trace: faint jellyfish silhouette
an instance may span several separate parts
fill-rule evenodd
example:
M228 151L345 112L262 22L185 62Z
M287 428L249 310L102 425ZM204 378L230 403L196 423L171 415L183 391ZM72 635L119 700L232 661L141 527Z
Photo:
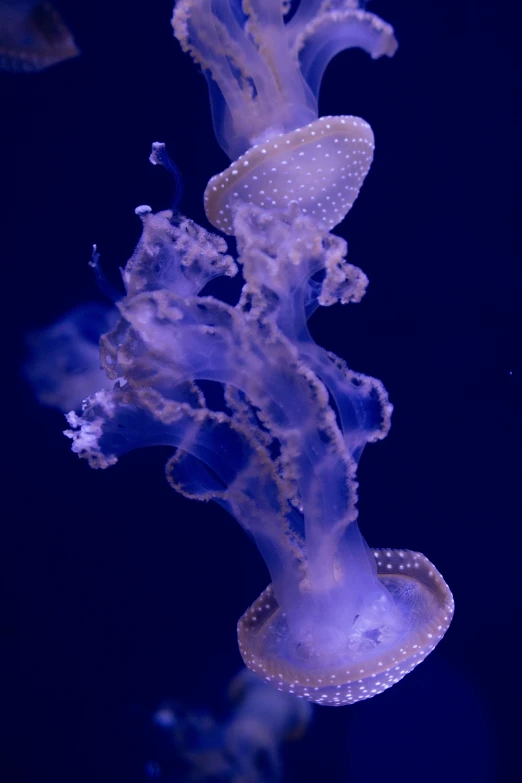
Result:
M77 56L79 51L70 32L58 11L49 3L32 0L0 0L0 69L18 72L38 71Z
M183 779L186 783L209 781L216 783L276 783L282 779L281 747L285 742L298 740L304 735L310 720L312 711L308 702L300 702L285 694L279 693L245 669L234 677L228 688L229 711L225 718L218 719L206 710L192 710L175 703L166 703L156 711L152 720L170 742L163 754L167 759L155 758L146 765L147 775L152 778L160 777L166 781Z
M28 356L23 368L24 374L40 404L57 408L64 412L79 409L83 400L102 388L110 388L110 383L100 363L99 343L101 335L116 324L118 316L116 309L93 302L80 305L62 316L57 322L43 329L34 331L27 336Z

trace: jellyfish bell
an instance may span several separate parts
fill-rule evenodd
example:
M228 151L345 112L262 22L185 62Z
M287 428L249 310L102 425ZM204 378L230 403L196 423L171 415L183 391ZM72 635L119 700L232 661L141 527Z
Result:
M302 212L316 218L328 231L340 223L351 208L368 172L373 158L374 138L370 125L361 118L352 116L326 116L318 119L304 127L282 134L267 135L252 146L224 171L212 178L207 185L204 196L204 204L207 217L216 228L230 235L234 234L234 210L237 204L246 202L270 210L286 208L293 200L298 203Z
M382 613L369 606L353 619L351 627L339 630L333 647L329 629L320 629L313 639L326 640L324 649L311 647L307 641L301 644L290 630L277 601L273 587L269 585L240 619L238 625L238 641L241 654L246 665L266 681L285 691L322 705L341 706L373 697L397 683L429 654L443 637L450 624L454 609L453 597L441 574L423 554L407 550L373 549L378 580L391 602L386 602ZM344 639L345 652L339 656L338 643Z

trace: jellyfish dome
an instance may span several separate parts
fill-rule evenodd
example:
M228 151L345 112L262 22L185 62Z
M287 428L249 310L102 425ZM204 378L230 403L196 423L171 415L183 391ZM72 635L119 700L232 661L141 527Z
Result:
M387 609L382 599L377 612L370 611L356 616L339 635L342 639L342 655L331 658L324 655L324 648L315 649L291 638L288 626L270 584L238 622L238 636L240 651L247 666L268 682L299 697L322 705L341 706L373 697L397 683L432 651L448 629L454 610L453 596L441 575L425 556L414 551L389 550L371 550L377 565L376 578L391 600Z
M225 233L234 234L233 212L239 202L244 201L269 209L285 207L295 200L303 213L311 215L330 229L342 221L354 203L372 162L374 145L373 131L367 122L357 117L344 116L340 117L323 117L306 126L282 135L266 139L250 148L230 167L210 180L204 195L205 210L210 223Z

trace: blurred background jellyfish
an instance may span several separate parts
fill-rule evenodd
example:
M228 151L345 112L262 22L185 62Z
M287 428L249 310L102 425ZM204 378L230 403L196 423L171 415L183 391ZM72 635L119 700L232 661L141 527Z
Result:
M147 777L166 781L182 780L191 783L210 781L217 783L276 783L284 778L281 750L283 743L302 739L310 722L312 710L307 702L299 701L266 685L246 669L238 673L228 686L228 706L225 716L217 717L205 710L195 710L174 702L166 702L154 713L153 722L160 734L157 753L145 766Z
M110 384L100 362L99 343L101 335L116 324L117 318L116 309L93 302L75 308L49 327L30 333L27 337L28 356L24 365L24 374L40 404L56 408L64 412L79 409L83 400L102 388L109 388Z
M71 33L58 10L50 3L33 0L0 0L0 69L15 72L29 72L38 71L75 57L80 53Z
M345 47L360 46L373 57L393 54L397 45L391 27L350 0L306 0L292 5L254 0L242 5L237 1L180 0L174 9L173 30L181 44L201 66L208 80L216 135L233 164L208 182L204 199L207 218L218 229L236 238L237 260L229 255L226 241L172 209L154 214L146 204L136 210L143 224L142 237L122 273L126 296L118 301L119 322L101 338L102 365L113 387L104 386L67 417L73 450L95 468L107 468L130 450L151 445L169 446L175 451L165 467L168 484L188 498L220 503L255 540L273 581L238 622L238 641L243 660L252 671L278 689L319 704L340 706L368 699L397 683L432 651L447 630L453 614L453 597L441 574L423 554L401 549L369 549L358 528L356 468L365 445L387 436L393 411L381 381L350 370L343 360L314 343L307 322L317 307L360 302L369 282L362 271L346 261L347 242L329 232L350 211L371 165L374 145L373 130L363 119L354 116L318 117L317 94L328 59ZM244 282L238 303L234 306L204 292L211 279L235 277L240 267ZM166 165L163 145L155 143L150 161Z

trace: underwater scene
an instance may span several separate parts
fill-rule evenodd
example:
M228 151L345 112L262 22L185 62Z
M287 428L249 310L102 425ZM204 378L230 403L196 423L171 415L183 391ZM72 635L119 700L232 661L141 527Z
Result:
M517 552L520 512L520 271L514 226L521 109L513 28L493 3L439 4L345 0L197 0L73 3L0 2L0 80L5 114L2 134L5 210L9 374L15 410L8 416L8 499L3 528L6 780L278 783L284 781L441 780L514 781L522 771L507 706L517 692L502 651L520 609L513 568L490 556L492 528ZM492 567L492 574L477 576L478 563Z

